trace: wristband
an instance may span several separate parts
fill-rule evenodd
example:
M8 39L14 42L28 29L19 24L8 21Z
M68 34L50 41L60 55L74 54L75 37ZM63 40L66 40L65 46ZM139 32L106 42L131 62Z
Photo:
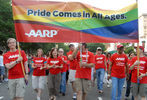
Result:
M18 63L17 59L16 62L15 60L16 64Z

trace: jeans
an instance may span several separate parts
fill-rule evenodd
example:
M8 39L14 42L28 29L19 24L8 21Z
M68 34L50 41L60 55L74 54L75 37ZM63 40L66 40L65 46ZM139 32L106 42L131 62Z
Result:
M126 92L125 96L128 97L129 97L130 93L131 85L131 73L128 81L127 79L127 83Z
M122 91L125 80L125 78L119 78L113 77L111 78L112 80L112 87L111 100L121 100Z
M66 72L62 72L64 73L61 73L61 77L60 90L61 93L65 93L66 91Z
M105 72L105 71L102 67L101 69L97 69L96 72L97 82L97 86L98 90L102 90L103 88L103 83Z

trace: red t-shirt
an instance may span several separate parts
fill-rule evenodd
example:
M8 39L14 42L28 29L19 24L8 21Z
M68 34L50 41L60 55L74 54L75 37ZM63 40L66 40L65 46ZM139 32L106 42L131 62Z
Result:
M147 71L147 58L145 57L140 57L139 60L140 61L139 68L139 74L142 74L140 73L145 74ZM131 82L136 83L137 83L137 64L132 71L132 73ZM147 84L147 76L143 76L145 77L141 77L143 78L140 80L139 79L139 83L146 84ZM137 59L137 57L134 57L132 60L132 64L131 65L135 63Z
M16 64L13 68L12 68L8 70L8 79L13 79L24 78L24 76L22 68L21 63ZM12 52L8 51L8 52L4 54L4 62L3 60L4 64L7 64L13 62L11 61L16 61L19 56L19 51L17 50L16 52ZM23 65L27 60L27 59L26 55L24 51L21 51L21 55L23 59Z
M78 60L76 71L76 76L74 77L79 78L84 78L90 80L91 80L91 68L87 68L81 67L81 69L79 65L80 61L80 52L78 52L77 57L77 62ZM94 57L93 53L92 53L88 51L88 53L86 52L82 52L82 62L93 63L95 63L94 58ZM87 56L87 60L86 62L86 58Z
M111 59L106 57L107 67L107 72L109 70L110 60Z
M70 64L70 69L72 70L76 70L77 62L77 60L75 59L73 60L69 60ZM69 51L67 54L67 56L72 55L73 51Z
M67 63L64 63L63 61L63 68L61 69L61 73L66 72L68 68ZM65 61L67 61L67 57L66 56L62 56L61 59Z
M112 55L111 59L110 59L113 65L112 64L111 72L111 76L114 77L121 78L125 78L125 67L127 62L128 64L128 56L127 58L126 54L118 54L116 53Z
M128 65L130 69L131 63L132 65L132 59L130 60L129 58L128 61ZM131 74L131 70L129 70L129 74Z
M46 64L46 59L43 57L34 57L32 61L33 64L34 62L34 66L38 68L34 68L33 72L33 76L45 76L46 74L45 73L45 69L40 70L41 67L44 67L45 62Z
M105 62L106 58L105 55L101 54L100 56L96 55L95 56L95 68L96 70L101 68L106 69Z
M60 66L61 66L62 63L63 65L62 59L59 57L55 58L50 58L47 60L47 64L51 65L50 66L54 64ZM61 68L50 68L49 71L50 73L55 75L60 73L61 72Z

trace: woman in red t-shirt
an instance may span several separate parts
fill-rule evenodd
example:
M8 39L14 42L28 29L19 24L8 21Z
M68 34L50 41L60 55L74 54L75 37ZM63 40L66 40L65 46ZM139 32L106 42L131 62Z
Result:
M49 70L49 74L50 72L48 79L48 86L49 92L50 100L56 100L56 95L58 95L60 89L61 75L61 71L63 67L62 59L59 57L58 58L58 53L56 52L58 52L56 48L52 48L51 53L50 51L50 56L47 61L47 67Z
M127 85L126 92L125 97L126 95L126 99L129 98L131 86L131 73L132 73L130 69L129 72L129 79L127 81ZM130 54L129 52L128 59L129 57L128 62L129 68L132 62L132 59L135 55L132 51Z
M110 87L111 81L112 80L108 80L107 77L108 74L107 74L109 69L110 61L111 57L111 53L107 53L106 56L106 60L107 66L106 71L107 73L105 73L106 76L105 77L108 89Z
M143 53L144 53L144 47L140 46L139 47L140 49L139 60L138 62L137 57L135 57L132 59L132 63L130 69L131 70L132 70L131 84L132 88L132 93L135 99L136 100L138 100L138 95L142 96L141 97L141 100L146 100L147 92L147 57L145 57ZM139 77L137 74L137 70L139 64Z
M45 79L46 79L45 76L46 60L43 56L42 58L43 54L43 50L42 49L38 49L37 51L37 55L35 58L34 56L32 62L32 66L34 69L32 79L32 86L35 91L37 94L37 100L40 100L41 95L43 88L44 90L45 82L46 82Z

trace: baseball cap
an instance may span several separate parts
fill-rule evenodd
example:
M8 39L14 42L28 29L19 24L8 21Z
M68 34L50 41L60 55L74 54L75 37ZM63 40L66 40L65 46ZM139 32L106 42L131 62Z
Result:
M123 45L117 45L117 49L125 46L123 46Z
M102 48L101 47L97 47L97 50L102 50Z
M143 46L139 46L139 48L143 50L144 53L144 47ZM137 47L134 48L137 49Z

